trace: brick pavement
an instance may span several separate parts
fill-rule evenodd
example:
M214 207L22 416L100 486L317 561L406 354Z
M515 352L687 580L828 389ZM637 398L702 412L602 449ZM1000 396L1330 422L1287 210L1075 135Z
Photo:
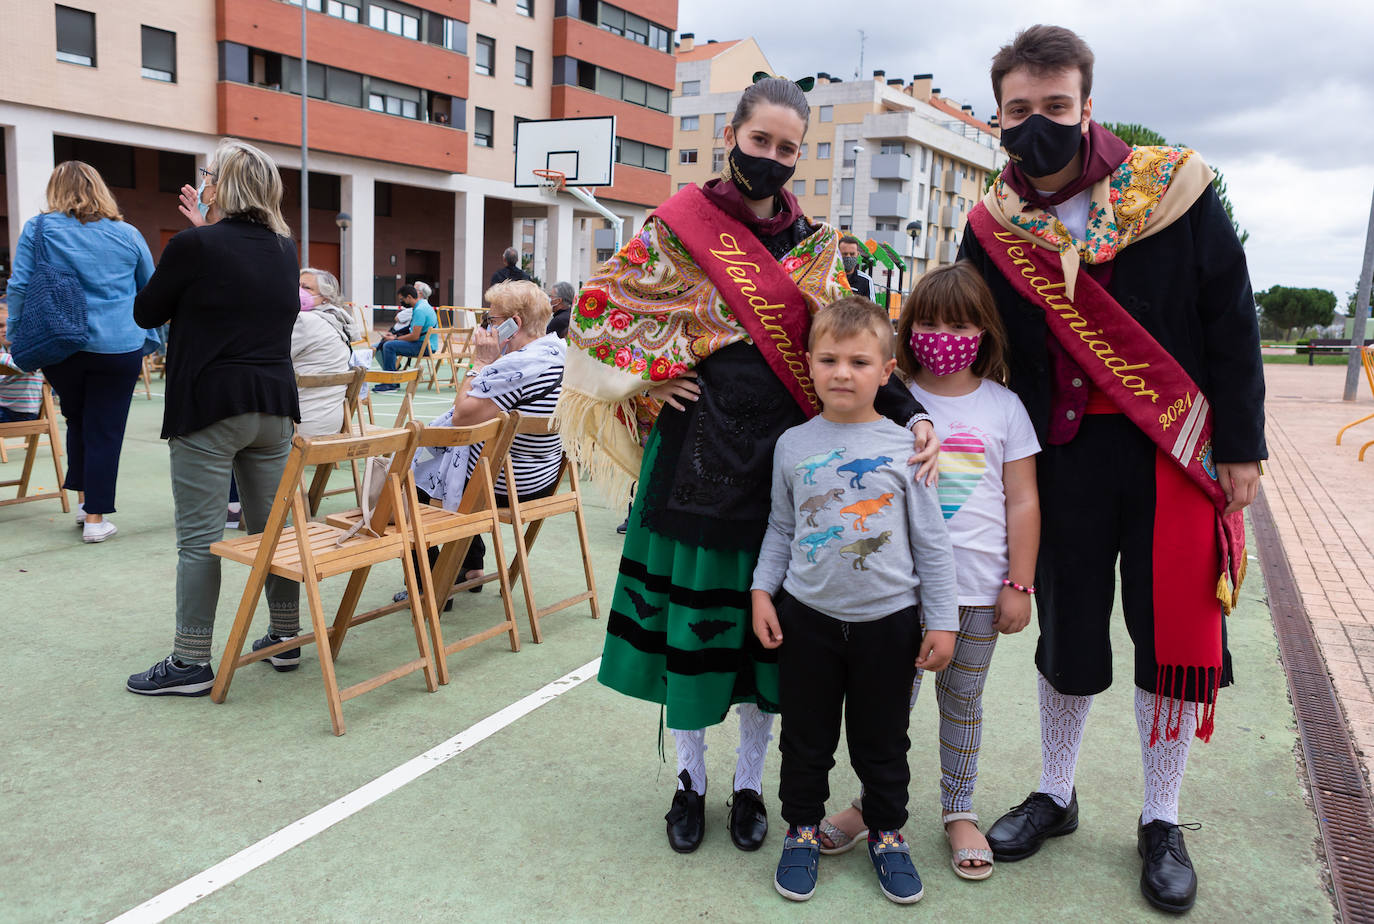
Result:
M1262 484L1300 592L1368 778L1374 777L1374 509L1370 489L1374 482L1374 447L1361 463L1357 458L1360 446L1374 439L1374 419L1348 431L1339 447L1334 442L1339 428L1374 411L1374 403L1362 374L1356 402L1341 401L1345 372L1344 366L1266 365L1267 436L1270 458Z

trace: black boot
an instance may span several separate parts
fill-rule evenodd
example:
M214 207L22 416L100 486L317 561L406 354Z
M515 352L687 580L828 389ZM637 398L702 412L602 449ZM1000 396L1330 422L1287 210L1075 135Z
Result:
M1046 839L1070 834L1078 828L1078 806L1074 789L1068 806L1061 808L1048 793L1033 792L1019 805L997 820L987 832L987 839L997 861L1012 862L1027 858L1038 851Z
M684 787L675 793L670 809L666 816L668 841L673 850L680 853L689 853L695 851L700 845L704 836L704 796L692 790L690 774L684 769L679 777Z
M731 840L738 849L745 851L755 851L764 843L768 829L768 824L766 810L759 793L748 788L734 791L729 804L731 810L729 824Z
M626 517L622 523L617 526L616 530L617 534L623 535L627 533L633 502L627 505L627 512Z
M1159 820L1138 827L1138 851L1142 859L1140 886L1142 894L1151 905L1162 910L1177 913L1187 912L1196 900L1197 878L1184 843L1182 826Z

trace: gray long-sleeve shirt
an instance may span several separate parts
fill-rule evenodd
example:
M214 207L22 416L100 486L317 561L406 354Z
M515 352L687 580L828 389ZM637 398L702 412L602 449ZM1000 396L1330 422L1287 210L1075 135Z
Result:
M913 483L913 471L906 463L913 449L910 432L885 419L863 424L834 423L820 416L785 432L778 440L774 454L770 517L751 587L775 594L780 586L804 604L842 621L874 621L921 602L926 630L957 630L959 625L953 553L935 488Z

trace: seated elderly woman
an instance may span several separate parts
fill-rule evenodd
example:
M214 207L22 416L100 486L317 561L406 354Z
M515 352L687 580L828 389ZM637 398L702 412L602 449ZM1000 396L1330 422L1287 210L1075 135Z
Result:
M480 423L503 411L535 416L552 416L561 391L566 345L556 334L545 333L551 314L550 299L536 284L526 281L507 281L489 288L483 298L490 306L488 326L474 333L475 364L455 402L454 408L434 421L430 426L466 426ZM424 450L413 467L422 501L439 498L446 509L456 510L469 476L475 470L483 445L437 452ZM509 452L520 499L546 497L555 490L563 450L558 435L524 435L517 436ZM467 580L482 575L485 546L480 537L474 539L461 570ZM503 471L497 478L495 490L498 506L509 506L508 491ZM437 551L431 549L431 564L437 557Z
M299 272L301 311L295 321L292 335L291 360L297 375L317 375L349 372L352 364L353 350L351 344L361 336L360 324L340 302L340 289L336 279L330 272L306 267ZM298 388L301 417L298 432L307 437L338 433L343 425L343 402L346 386Z

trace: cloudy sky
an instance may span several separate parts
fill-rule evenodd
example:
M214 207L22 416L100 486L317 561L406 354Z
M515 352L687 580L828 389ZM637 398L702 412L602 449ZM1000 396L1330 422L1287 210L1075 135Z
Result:
M1255 289L1278 285L1323 287L1335 291L1342 306L1359 277L1374 185L1374 4L1363 0L1307 0L1302 4L1269 0L1160 0L1146 5L1058 0L1012 3L1001 0L872 0L862 3L809 0L769 3L728 0L679 0L679 30L695 33L697 42L754 36L776 72L796 78L822 70L851 80L859 65L860 29L865 30L864 77L881 68L892 78L930 72L945 96L971 105L985 119L996 109L987 75L990 57L1021 28L1042 21L1077 30L1095 51L1094 116L1101 121L1140 123L1202 152L1208 163L1223 171L1240 226L1251 234L1246 248Z

